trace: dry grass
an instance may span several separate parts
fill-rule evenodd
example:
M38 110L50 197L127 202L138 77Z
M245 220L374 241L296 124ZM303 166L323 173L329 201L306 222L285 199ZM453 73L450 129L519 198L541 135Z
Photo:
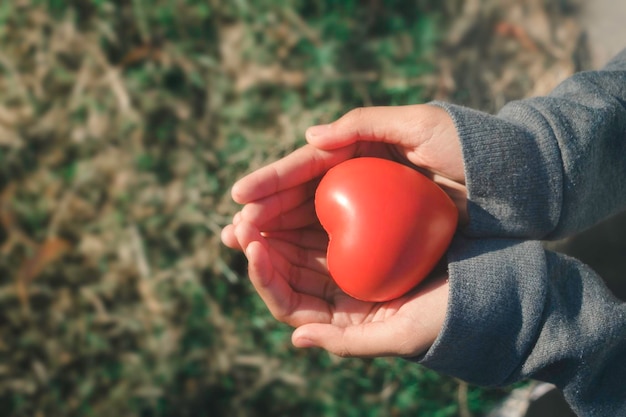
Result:
M333 15L312 11L309 21L286 2L153 1L49 1L21 0L0 4L0 354L0 408L12 416L140 415L145 416L227 415L310 414L344 415L359 408L381 413L441 409L441 416L453 415L459 407L445 408L446 401L455 401L456 382L392 361L339 361L318 352L298 352L289 347L288 329L271 320L245 279L243 257L220 246L219 231L236 209L226 192L237 176L295 148L306 126L332 118L354 106L441 98L492 110L511 98L543 92L577 68L580 33L573 17L537 1L509 7L508 2L449 2L443 8L423 0L419 34L385 33L380 23L402 13L400 0L395 11L376 1L357 7L362 16ZM364 63L344 51L347 43L362 54L389 51L380 61ZM327 33L342 18L350 29L361 16L368 24L362 32ZM380 33L360 49L349 43L371 32ZM480 401L480 391L463 391L463 401ZM434 22L452 25L442 38ZM329 393L343 389L343 400ZM418 405L413 395L429 398ZM431 48L439 37L439 50Z

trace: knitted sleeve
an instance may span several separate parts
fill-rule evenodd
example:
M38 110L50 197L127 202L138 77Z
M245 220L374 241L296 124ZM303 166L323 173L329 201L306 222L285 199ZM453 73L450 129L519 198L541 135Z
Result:
M581 72L566 80L548 96L515 101L508 104L495 116L454 105L440 102L431 103L442 107L451 115L460 136L465 165L470 221L465 233L471 236L500 236L542 239L559 238L579 231L621 210L626 208L626 49L600 71Z
M593 271L577 260L545 250L540 242L502 239L472 239L458 236L449 250L449 305L443 329L432 347L419 361L429 368L484 386L505 386L517 381L529 378L553 383L562 390L573 410L580 416L626 416L626 304L617 300Z
M550 382L561 388L575 412L582 416L626 415L626 305L615 298L592 270L577 260L545 250L539 239L557 238L580 231L626 207L626 54L625 50L600 71L582 72L565 81L548 96L510 102L496 116L445 103L432 103L444 108L452 116L461 139L468 191L469 225L456 236L448 253L450 293L447 315L443 330L430 350L417 361L431 368L479 385L503 386L527 377Z

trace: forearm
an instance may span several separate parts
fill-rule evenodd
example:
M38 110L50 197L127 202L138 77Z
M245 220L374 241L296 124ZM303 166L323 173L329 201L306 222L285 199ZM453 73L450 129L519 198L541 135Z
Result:
M457 237L449 253L449 306L444 327L437 340L420 362L433 369L480 385L503 386L525 378L531 378L554 383L561 388L575 411L586 416L626 415L626 365L626 305L614 298L596 274L583 264L571 258L545 251L539 242L521 242L513 240L474 240Z
M444 103L432 103L444 108L453 119L461 140L468 193L468 207L470 222L465 232L472 236L503 236L539 239L558 238L581 230L626 207L626 91L626 51L614 59L604 70L576 74L562 84L548 96L511 102L496 116Z

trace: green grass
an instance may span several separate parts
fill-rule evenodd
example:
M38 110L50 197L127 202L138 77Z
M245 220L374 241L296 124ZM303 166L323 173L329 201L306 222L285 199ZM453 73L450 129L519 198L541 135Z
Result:
M244 173L297 148L307 125L330 120L356 106L413 103L429 100L427 77L435 71L433 58L444 15L436 1L337 2L326 1L72 0L32 0L0 3L0 210L0 409L3 416L320 416L458 416L462 406L478 414L504 393L470 387L467 402L458 402L459 383L402 360L341 360L319 351L298 351L289 344L290 329L274 320L246 280L244 257L221 246L218 232L236 210L227 193L231 184Z

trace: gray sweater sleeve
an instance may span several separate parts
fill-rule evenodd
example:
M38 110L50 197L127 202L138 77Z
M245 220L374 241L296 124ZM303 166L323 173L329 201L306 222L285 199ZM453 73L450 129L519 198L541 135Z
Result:
M552 382L559 387L574 410L580 416L626 415L626 305L615 298L592 270L577 260L545 250L540 241L530 239L556 238L581 230L624 208L626 203L626 52L622 52L602 71L579 73L563 83L550 96L512 102L495 116L439 102L452 116L461 137L469 198L470 225L454 239L448 253L450 294L446 320L438 339L426 354L418 359L425 366L479 385L502 386L527 378Z
M593 416L626 416L626 305L613 296L594 272L577 260L544 250L540 242L502 239L476 239L456 237L448 254L450 291L447 317L442 331L433 345L420 362L429 368L483 386L505 386L523 379L530 378L553 383L560 388L575 412L582 417Z
M508 104L495 116L459 106L438 102L432 103L442 107L451 115L461 138L469 197L468 208L471 221L464 233L473 236L501 236L540 239L558 238L581 230L626 207L626 49L611 61L603 70L578 73L561 84L548 96L515 101Z

